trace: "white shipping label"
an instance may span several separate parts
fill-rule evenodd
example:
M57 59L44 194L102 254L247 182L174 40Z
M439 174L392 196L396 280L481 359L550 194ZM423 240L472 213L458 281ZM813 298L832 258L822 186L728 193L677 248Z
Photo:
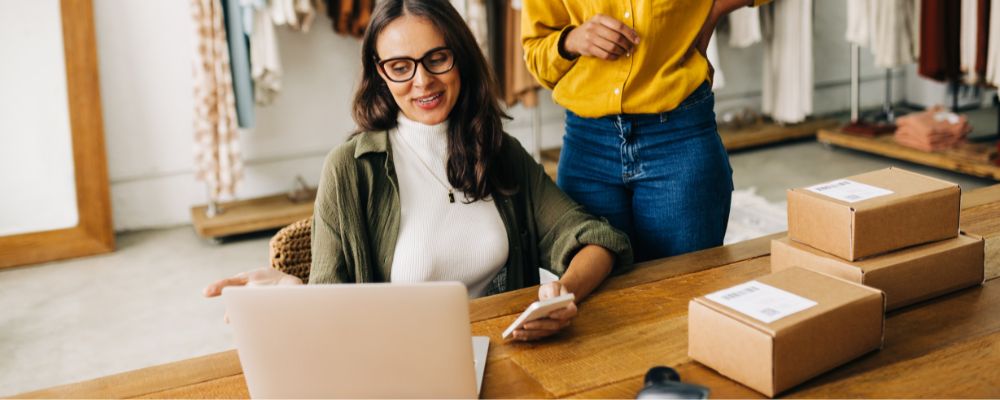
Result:
M866 200L877 197L893 194L893 192L889 190L845 179L841 179L805 188L816 193L846 202L856 202Z
M805 298L757 281L750 281L745 283L707 295L708 299L733 309L739 312L765 323L770 323L817 305L814 301Z

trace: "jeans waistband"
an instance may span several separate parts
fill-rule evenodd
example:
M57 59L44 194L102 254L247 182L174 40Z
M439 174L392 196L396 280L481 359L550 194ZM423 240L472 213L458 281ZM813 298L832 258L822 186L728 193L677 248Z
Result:
M586 119L603 119L615 122L624 120L633 121L637 123L652 122L664 122L670 114L691 108L701 103L713 95L711 83L706 81L687 97L674 109L660 113L646 114L617 114L594 118L589 118L581 117L567 110L569 114L577 118Z

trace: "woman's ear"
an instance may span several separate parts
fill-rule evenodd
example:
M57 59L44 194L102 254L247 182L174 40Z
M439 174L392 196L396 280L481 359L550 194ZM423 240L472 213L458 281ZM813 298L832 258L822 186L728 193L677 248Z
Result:
M374 67L381 80L380 84L383 88L388 86L388 80L383 71L377 64Z

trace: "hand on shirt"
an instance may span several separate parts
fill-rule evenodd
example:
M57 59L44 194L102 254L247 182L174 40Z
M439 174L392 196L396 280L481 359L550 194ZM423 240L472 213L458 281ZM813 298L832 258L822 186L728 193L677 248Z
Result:
M569 31L563 42L561 51L573 58L581 56L588 56L608 60L614 60L631 53L639 42L638 33L622 22L609 16L599 14Z
M548 317L528 322L513 332L513 339L524 341L535 340L547 337L557 333L569 325L572 319L577 315L578 311L576 303L572 303L565 308L552 312ZM542 300L570 293L560 282L556 281L543 285L539 286L539 300Z

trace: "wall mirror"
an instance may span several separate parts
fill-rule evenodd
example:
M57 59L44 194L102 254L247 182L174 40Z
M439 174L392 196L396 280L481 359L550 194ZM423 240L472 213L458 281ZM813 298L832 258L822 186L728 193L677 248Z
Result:
M109 252L114 249L114 241L100 99L92 0L0 0L0 53L5 55L0 71L0 268Z

